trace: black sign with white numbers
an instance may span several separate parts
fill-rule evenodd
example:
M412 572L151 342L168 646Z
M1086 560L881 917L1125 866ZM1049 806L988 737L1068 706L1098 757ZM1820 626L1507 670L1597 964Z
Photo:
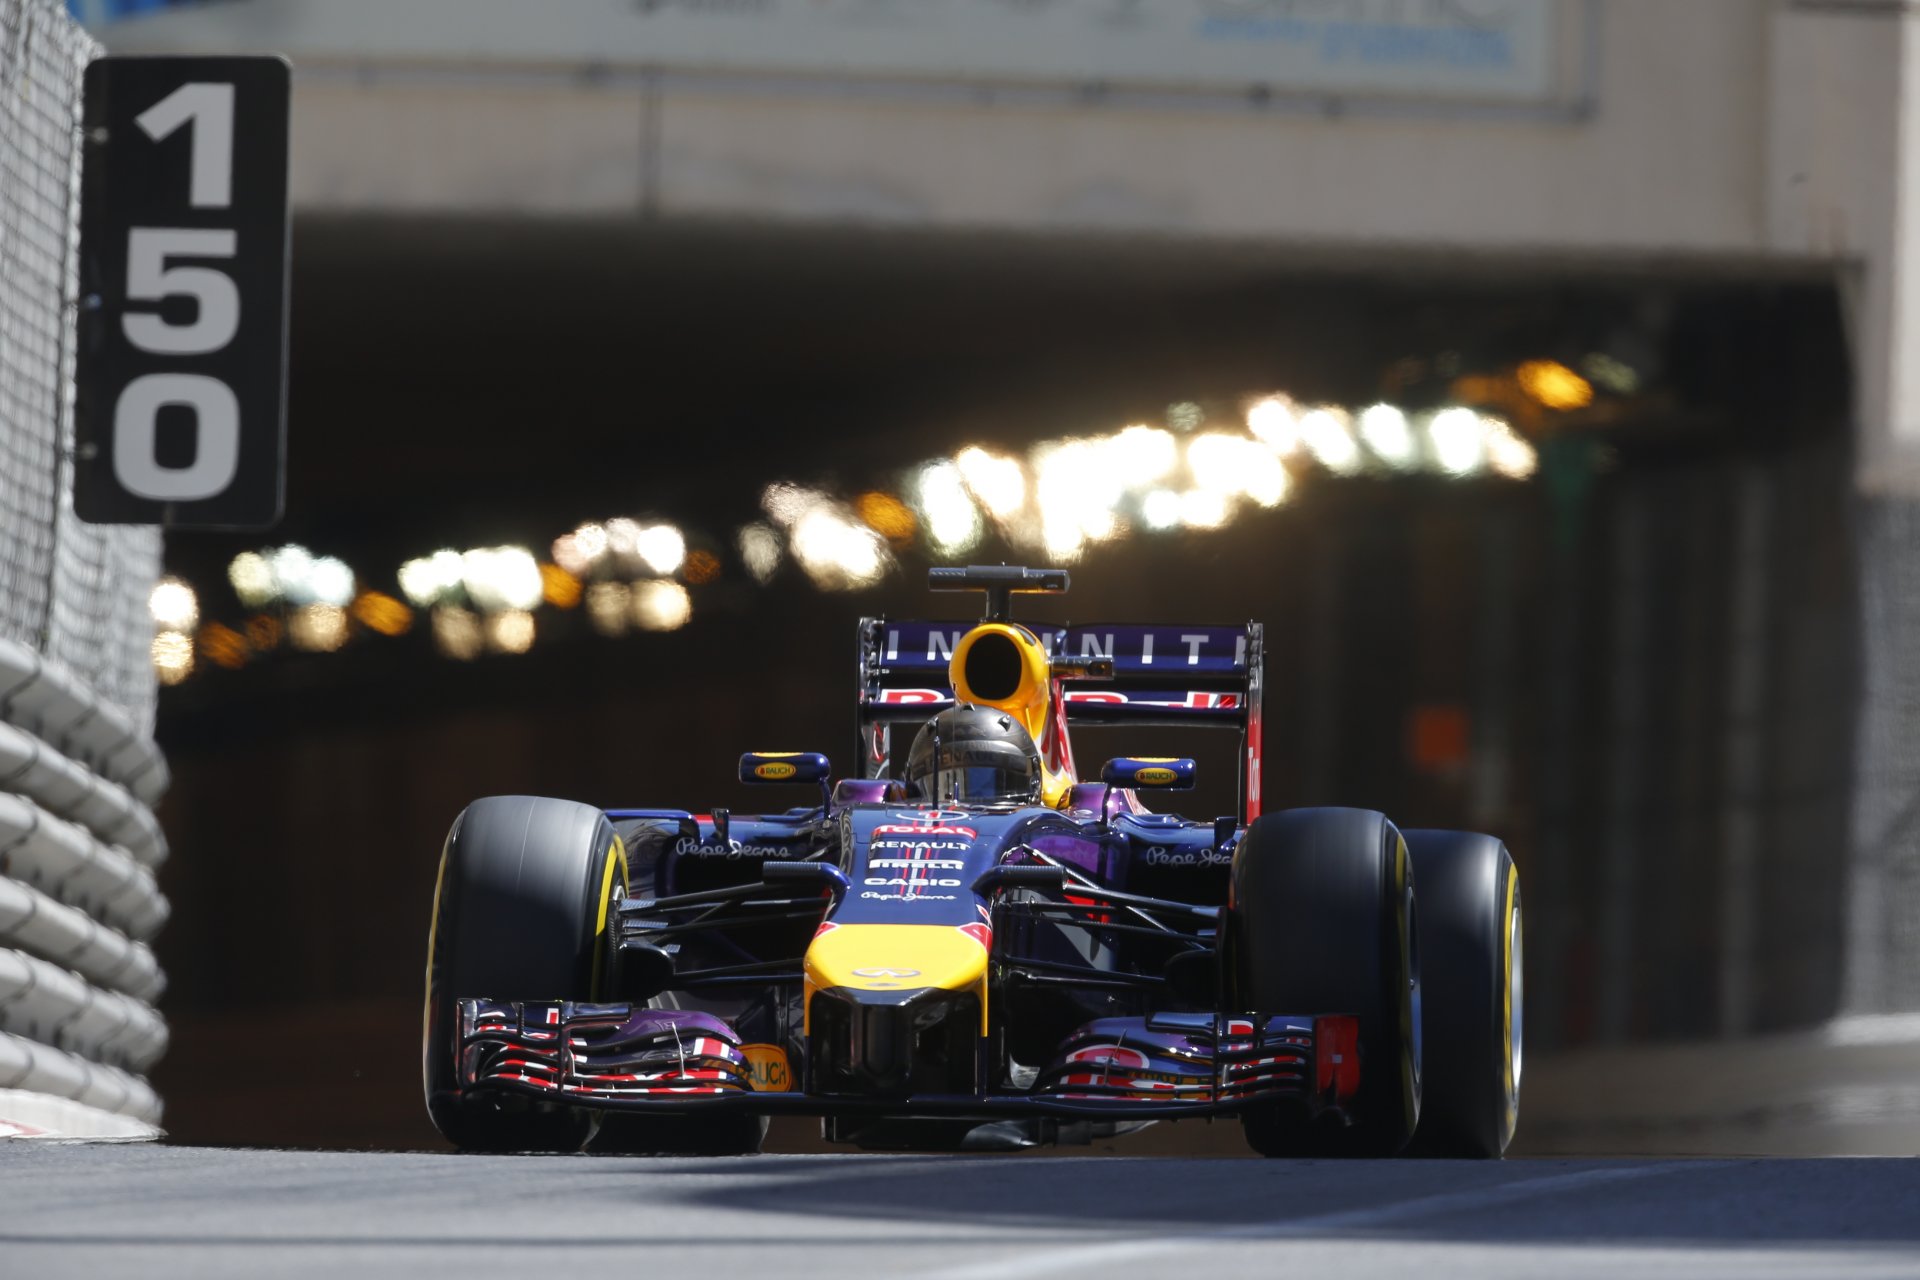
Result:
M89 64L85 74L76 407L75 507L82 520L99 523L162 523L173 527L262 528L277 522L282 509L287 335L289 64L278 57L106 57Z

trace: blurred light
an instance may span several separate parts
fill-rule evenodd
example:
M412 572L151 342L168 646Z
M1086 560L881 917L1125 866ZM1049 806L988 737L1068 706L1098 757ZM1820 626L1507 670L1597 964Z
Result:
M1504 421L1490 418L1483 420L1483 434L1488 462L1492 469L1501 475L1516 480L1524 480L1532 476L1537 469L1538 461L1536 451Z
M678 527L663 523L645 527L639 530L635 540L635 550L640 561L656 575L668 575L677 571L685 560L686 549L684 537Z
M1417 461L1416 442L1406 415L1396 407L1382 403L1373 405L1362 412L1359 421L1359 435L1369 450L1384 463L1397 470L1410 469Z
M193 629L198 622L199 612L197 597L192 587L177 577L168 576L159 580L149 594L149 610L153 623L160 629L185 633Z
M1226 497L1243 493L1265 508L1276 505L1286 496L1289 480L1285 469L1274 452L1259 443L1241 436L1209 432L1193 439L1187 446L1188 469L1198 489Z
M1218 528L1226 523L1230 515L1230 507L1227 495L1212 490L1201 489L1189 491L1179 497L1180 519L1189 527L1204 529Z
M1246 412L1248 430L1276 453L1283 456L1291 454L1298 448L1300 441L1298 419L1292 402L1283 396L1271 396L1254 403Z
M1593 400L1593 388L1589 382L1567 366L1553 360L1534 360L1521 363L1516 372L1518 382L1525 393L1546 408L1563 411L1587 407Z
M210 623L200 629L197 639L199 653L218 666L229 669L237 669L245 665L250 655L247 640L238 631L218 623Z
M824 493L786 482L775 482L762 491L761 507L781 528L792 528L806 513L831 500Z
M976 446L964 449L954 458L967 486L989 514L1004 521L1013 517L1025 503L1027 486L1025 473L1019 461L993 455Z
M244 629L248 644L254 651L263 653L273 650L280 642L282 634L282 626L276 618L266 615L256 615L246 621Z
M477 615L466 609L451 605L442 605L433 609L431 614L432 632L436 647L443 655L464 661L477 657L483 646L481 627Z
M582 551L576 533L568 533L556 538L550 548L550 553L555 564L574 576L584 576L589 572L593 561Z
M507 609L487 615L483 624L487 644L493 651L512 654L523 654L530 650L534 642L536 632L535 621L532 613L522 609Z
M694 585L703 585L716 581L720 576L722 565L718 556L708 550L695 550L688 555L682 569L681 576L687 582Z
M330 652L338 649L346 642L349 633L347 613L342 607L325 603L311 603L295 610L289 615L287 631L289 640L295 647L312 652Z
M1148 528L1156 530L1168 530L1180 523L1181 515L1181 502L1179 496L1170 490L1157 489L1148 493L1143 500L1141 510L1142 519Z
M651 580L635 583L632 593L632 613L634 621L641 629L653 631L669 631L683 626L691 616L691 601L685 586L670 580Z
M540 564L539 569L542 585L542 594L545 602L561 609L570 609L579 604L581 597L581 583L575 575L557 564Z
M272 569L264 557L254 552L241 552L229 564L228 577L237 597L246 608L258 608L271 603L278 594Z
M917 522L911 510L898 497L879 491L870 491L860 495L855 504L855 509L861 520L897 547L909 544L917 530Z
M307 577L312 565L312 554L305 548L295 543L268 551L266 558L274 580L275 594L299 604L311 599L307 591Z
M320 557L310 561L306 581L306 593L314 602L344 607L353 599L355 580L352 570L340 559L332 557Z
M1200 405L1191 401L1175 403L1168 406L1166 417L1167 423L1173 430L1185 434L1196 430L1205 422L1204 413Z
M530 610L542 602L543 584L537 561L527 549L513 546L469 549L461 558L461 580L471 601L485 611Z
M586 610L590 623L601 635L616 636L623 634L627 630L631 608L631 591L625 583L606 581L595 583L587 587L585 595Z
M883 576L892 558L880 536L828 504L814 506L792 527L791 550L801 566L818 585L830 589L852 589L873 584Z
M410 560L399 566L398 579L403 593L416 607L425 608L434 604L459 587L462 579L463 560L459 553L448 549L441 549L430 556Z
M1299 436L1310 454L1326 468L1340 475L1350 475L1358 470L1363 460L1358 446L1348 428L1344 412L1330 407L1319 407L1301 416L1297 424Z
M389 595L373 591L362 592L352 603L351 610L352 617L371 630L381 635L391 637L398 636L408 631L412 622L412 612L405 603Z
M921 469L916 482L920 507L926 523L929 540L936 553L943 556L963 554L977 546L983 531L982 521L965 484L961 470L955 463L940 460Z
M1129 487L1141 487L1165 476L1176 466L1178 451L1174 437L1167 431L1141 425L1126 427L1110 440L1107 447L1125 473Z
M576 577L584 577L609 551L609 538L606 528L598 523L589 522L555 540L551 549L554 562Z
M1427 427L1435 458L1441 469L1451 475L1462 476L1476 473L1484 464L1483 432L1479 415L1470 409L1454 408L1436 413Z
M1035 452L1036 496L1041 518L1043 544L1051 554L1069 557L1077 555L1080 542L1087 537L1098 540L1113 536L1117 528L1114 510L1126 491L1128 479L1122 459L1110 446L1110 442L1073 439L1045 446Z
M184 633L174 630L163 630L154 636L150 646L151 659L157 676L164 685L175 685L185 679L194 669L193 641Z
M1596 352L1588 354L1581 359L1581 368L1591 381L1619 395L1631 395L1639 390L1641 380L1638 372L1628 364L1610 355Z
M757 523L743 527L738 534L738 543L742 560L754 580L763 585L770 580L779 567L782 557L782 545L778 534L769 526Z

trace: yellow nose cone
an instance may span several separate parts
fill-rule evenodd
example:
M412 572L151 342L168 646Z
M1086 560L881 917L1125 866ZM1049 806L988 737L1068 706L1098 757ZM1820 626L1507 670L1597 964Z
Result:
M803 963L805 1005L810 1019L812 996L817 990L829 988L882 992L926 989L979 990L984 1021L988 954L984 944L971 933L952 925L855 924L836 927L819 934L808 948Z

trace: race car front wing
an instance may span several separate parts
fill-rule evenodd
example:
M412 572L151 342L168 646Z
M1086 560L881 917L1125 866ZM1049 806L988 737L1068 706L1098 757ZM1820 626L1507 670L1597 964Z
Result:
M861 1113L1002 1117L1104 1114L1144 1119L1190 1117L1233 1112L1273 1100L1295 1100L1309 1112L1340 1111L1359 1089L1358 1019L1343 1015L1296 1016L1177 1013L1095 1020L1077 1029L1028 1089L898 1097L811 1093L805 1088L768 1088L766 1073L756 1074L752 1051L723 1019L701 1012L650 1008L629 1003L525 1002L464 999L459 1002L457 1061L463 1090L528 1095L570 1105L617 1110L688 1112L712 1108L823 1115ZM783 1069L770 1079L791 1083Z

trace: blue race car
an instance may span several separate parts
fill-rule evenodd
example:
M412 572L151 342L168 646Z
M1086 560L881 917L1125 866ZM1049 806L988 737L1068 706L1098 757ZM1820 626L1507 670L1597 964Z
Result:
M1260 1153L1501 1155L1517 1122L1522 1036L1520 893L1514 863L1498 839L1464 832L1401 830L1379 812L1333 807L1261 813L1261 626L1026 626L1010 620L1013 593L1066 590L1065 571L978 566L931 571L933 588L985 591L985 618L974 624L863 619L859 628L858 768L836 781L823 754L752 752L740 757L741 782L813 789L816 802L755 816L666 808L601 809L564 800L513 796L478 799L456 819L442 853L430 936L424 1043L425 1098L434 1124L457 1147L491 1151L756 1152L773 1114L821 1116L825 1139L871 1149L1006 1149L1111 1136L1160 1120L1233 1116ZM1238 813L1207 821L1151 811L1141 798L1193 785L1193 759L1122 756L1081 781L1069 735L1080 726L1216 726L1241 735Z

